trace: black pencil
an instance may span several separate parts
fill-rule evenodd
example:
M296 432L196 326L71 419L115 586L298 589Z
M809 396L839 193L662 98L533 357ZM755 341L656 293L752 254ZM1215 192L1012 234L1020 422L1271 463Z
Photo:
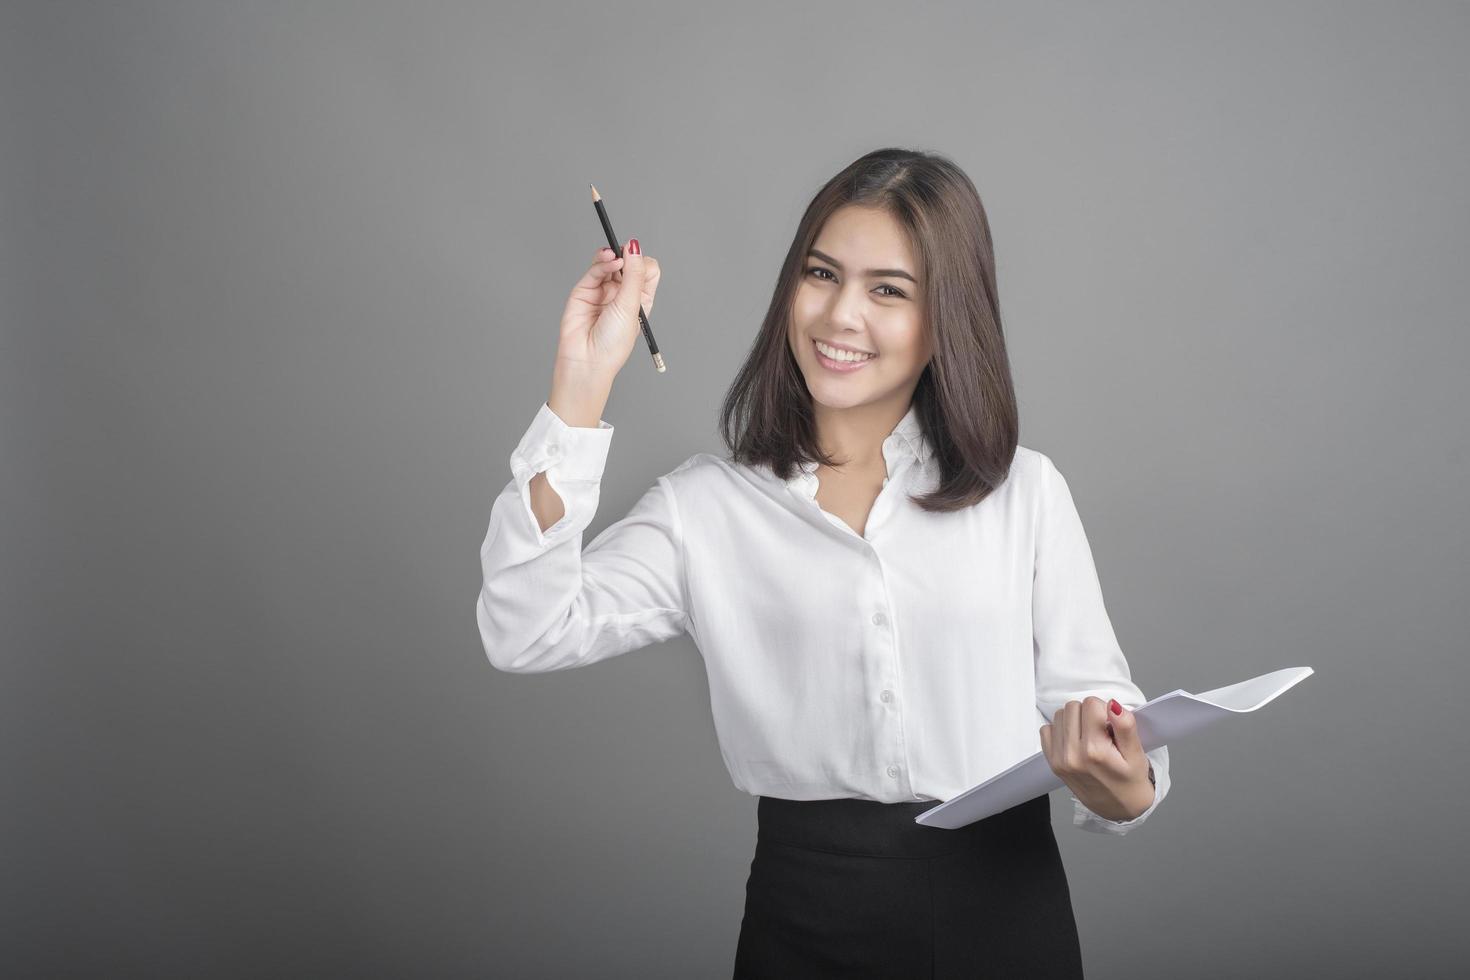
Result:
M592 191L594 206L610 246L618 257L623 257L623 250L618 239L613 230L600 196L595 186L589 183ZM640 303L638 314L641 328L654 362L657 371L663 373L666 369L646 315Z

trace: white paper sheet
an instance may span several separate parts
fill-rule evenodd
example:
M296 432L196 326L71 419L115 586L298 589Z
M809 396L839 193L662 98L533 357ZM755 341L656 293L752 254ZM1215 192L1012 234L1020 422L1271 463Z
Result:
M1146 752L1207 727L1226 717L1256 711L1314 672L1309 666L1282 669L1196 695L1178 688L1134 709L1140 741ZM955 830L1065 785L1052 770L1043 753L1039 751L972 788L916 817L916 823Z

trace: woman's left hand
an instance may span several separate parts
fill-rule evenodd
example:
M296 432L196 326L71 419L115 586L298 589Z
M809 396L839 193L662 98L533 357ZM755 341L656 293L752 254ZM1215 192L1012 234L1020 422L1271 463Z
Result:
M1068 701L1054 716L1052 722L1040 727L1040 737L1043 753L1052 769L1084 806L1105 819L1123 822L1138 817L1153 803L1155 789L1148 777L1150 763L1138 738L1135 715L1116 701L1105 702L1096 696L1089 696L1083 701ZM1113 704L1120 708L1120 713L1110 714Z

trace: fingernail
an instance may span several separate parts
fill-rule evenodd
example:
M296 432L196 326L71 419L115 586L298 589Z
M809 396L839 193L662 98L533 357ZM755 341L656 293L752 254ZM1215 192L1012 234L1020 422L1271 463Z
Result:
M641 255L641 251L638 240L635 238L629 239L628 249L632 254Z
M1109 706L1114 715L1120 715L1122 712L1122 705L1114 699L1110 699Z

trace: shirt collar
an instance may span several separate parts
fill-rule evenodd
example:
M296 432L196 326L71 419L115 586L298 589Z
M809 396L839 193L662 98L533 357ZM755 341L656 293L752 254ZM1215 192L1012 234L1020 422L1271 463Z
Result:
M901 445L921 463L927 461L931 448L925 440L916 407L911 404L908 410L885 442L885 449L889 440Z
M911 404L908 410L882 444L882 451L890 473L896 472L896 461L906 455L921 464L927 461L931 453L931 448L924 436L915 405ZM815 474L818 464L813 461L799 462L796 474L786 482L788 487L802 491L805 496L814 498L818 482Z

